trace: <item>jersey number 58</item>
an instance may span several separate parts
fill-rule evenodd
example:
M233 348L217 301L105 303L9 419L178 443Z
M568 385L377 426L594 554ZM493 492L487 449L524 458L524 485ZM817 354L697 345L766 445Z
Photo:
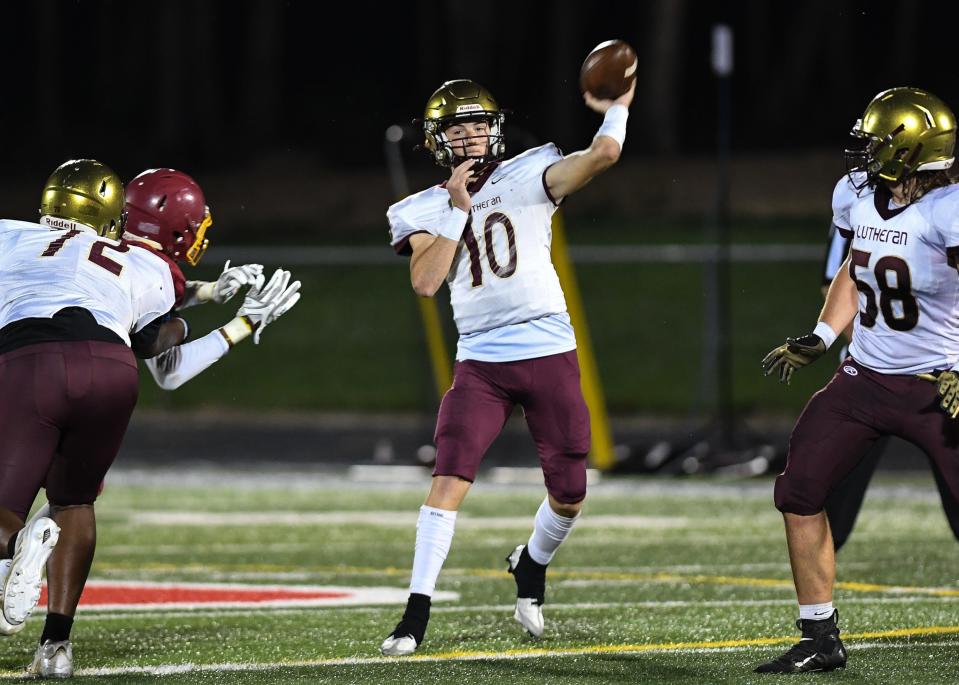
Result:
M909 331L917 325L919 316L918 304L911 291L911 277L908 264L901 258L893 256L886 256L879 259L874 268L874 273L880 294L877 307L876 294L872 287L856 277L856 267L868 268L872 253L854 249L850 250L849 274L866 300L866 310L860 312L860 324L868 328L875 326L878 312L881 310L884 321L889 328L896 331ZM896 301L901 302L902 316L897 316L891 304ZM895 273L894 284L889 283L889 272Z

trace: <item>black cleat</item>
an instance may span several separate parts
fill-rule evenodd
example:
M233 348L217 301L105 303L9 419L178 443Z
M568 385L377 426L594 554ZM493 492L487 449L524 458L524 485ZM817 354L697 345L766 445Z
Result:
M381 653L388 656L404 656L412 654L423 641L428 623L431 603L429 596L417 594L411 594L408 600L406 611L394 630L384 641L381 646Z
M509 573L513 574L517 587L517 600L514 618L530 635L536 638L542 637L544 630L544 621L542 613L542 606L544 602L546 565L538 564L531 558L525 545L518 545L506 559Z
M802 632L801 640L778 658L761 664L754 670L758 673L790 673L825 672L844 668L847 661L847 653L839 637L840 631L837 626L838 610L830 618L823 620L799 620L796 625Z

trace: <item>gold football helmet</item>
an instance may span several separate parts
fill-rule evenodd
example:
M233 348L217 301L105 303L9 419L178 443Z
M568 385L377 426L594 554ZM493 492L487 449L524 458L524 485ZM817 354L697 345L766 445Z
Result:
M50 220L60 219L66 222L73 222L93 228L99 235L118 240L122 231L124 204L124 188L119 178L109 167L91 158L67 161L58 167L47 180L42 194L39 212L42 220L47 217L46 224L62 225Z
M892 183L902 182L917 172L949 169L953 165L956 133L956 119L949 107L933 94L916 88L900 87L881 92L869 103L862 116L853 127L851 135L862 141L862 149L845 151L848 173L865 172L865 180L854 184L859 188L873 186L880 180Z
M505 142L502 130L505 116L490 92L482 86L470 80L460 79L446 82L432 94L427 103L423 118L423 128L425 136L425 147L439 166L454 167L466 160L465 156L455 154L451 143L444 130L457 123L472 121L486 121L489 127L487 155L476 158L479 164L501 160L505 155Z

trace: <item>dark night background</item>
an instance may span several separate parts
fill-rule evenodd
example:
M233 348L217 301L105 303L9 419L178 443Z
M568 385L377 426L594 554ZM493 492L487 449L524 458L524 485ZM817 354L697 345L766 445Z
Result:
M603 38L620 37L635 45L640 56L639 88L631 119L627 156L702 155L714 146L715 84L709 68L710 26L724 15L735 29L734 146L740 153L842 147L848 128L872 95L885 87L909 84L929 89L949 102L959 101L953 54L953 2L885 2L812 0L800 3L774 3L762 0L704 4L683 0L623 2L354 2L333 5L307 1L113 2L43 0L25 3L4 3L0 35L4 48L2 83L3 177L42 176L67 157L94 156L110 163L126 178L148 165L176 165L197 174L245 165L265 156L290 154L307 159L318 170L380 166L385 126L417 116L430 92L447 78L470 77L488 86L518 124L569 149L585 145L598 121L581 105L576 78L584 55Z
M601 120L584 106L578 87L579 66L595 44L620 37L638 49L638 86L620 164L562 206L609 409L614 415L702 418L720 401L742 416L773 420L784 433L807 398L831 375L829 363L804 375L788 392L760 377L757 363L773 344L808 327L818 312L831 189L841 174L849 130L875 93L900 84L925 88L959 108L954 36L959 4L940 1L807 0L803 2L655 0L628 2L438 1L325 3L303 0L128 1L41 0L0 5L0 133L0 217L34 219L43 179L63 160L94 156L114 168L125 181L146 168L171 165L193 175L204 189L215 220L210 255L194 273L212 279L227 257L292 267L304 283L304 300L262 347L247 346L175 394L144 384L141 407L150 410L405 412L425 417L412 440L426 441L437 402L415 297L409 289L407 266L388 248L385 209L396 197L384 160L384 131L420 115L428 96L447 79L468 77L483 83L508 110L507 154L551 140L568 152L587 147ZM709 309L719 281L710 263L722 177L717 167L718 84L710 66L711 28L722 20L734 30L735 70L731 82L730 242L765 249L767 256L732 267L729 308ZM732 383L719 401L713 356L717 322L730 321ZM413 135L403 141L413 190L438 182L446 173L413 154ZM618 249L677 245L685 258L619 259ZM226 309L193 313L198 331L220 325ZM606 247L605 257L576 261L595 246ZM449 343L454 339L448 311L441 312Z

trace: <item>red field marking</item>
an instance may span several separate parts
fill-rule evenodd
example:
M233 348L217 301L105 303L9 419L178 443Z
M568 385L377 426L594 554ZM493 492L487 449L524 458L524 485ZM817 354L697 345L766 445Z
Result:
M227 603L234 604L255 604L264 602L344 599L356 594L340 590L334 591L319 588L287 588L227 585L169 584L145 584L112 583L100 581L87 585L80 601L80 606L183 604L198 605ZM47 593L44 585L40 600L40 606L45 606Z

